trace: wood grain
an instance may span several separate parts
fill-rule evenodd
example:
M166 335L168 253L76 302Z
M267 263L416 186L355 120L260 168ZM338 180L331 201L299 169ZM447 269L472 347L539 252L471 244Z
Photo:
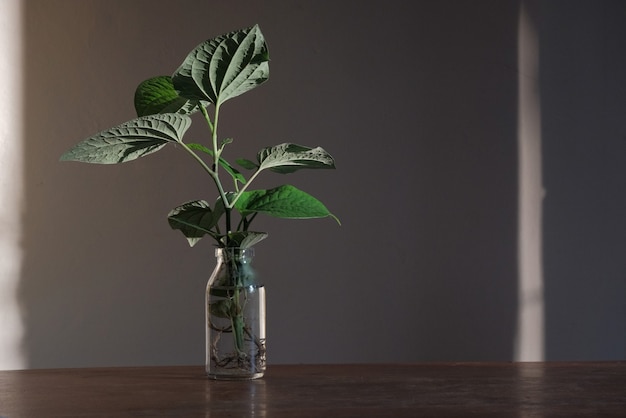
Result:
M591 416L626 416L626 362L607 362L603 363L486 363L335 365L270 365L264 379L249 381L208 381L201 366L69 369L48 370L0 371L0 417L89 417L93 416L200 417L250 416L259 417L317 417L492 416L496 417Z

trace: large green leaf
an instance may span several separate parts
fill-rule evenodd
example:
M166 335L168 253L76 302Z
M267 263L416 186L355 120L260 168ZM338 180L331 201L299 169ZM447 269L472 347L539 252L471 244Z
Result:
M221 199L216 205L215 210L212 210L207 202L203 200L197 200L188 202L173 209L168 215L168 221L172 229L181 231L188 241L190 246L194 246L204 235L208 234L215 237L216 235L212 229L217 223L224 212L224 208Z
M169 76L157 76L144 81L136 88L134 99L134 104L138 117L154 114L165 113L177 113L190 114L199 111L197 101L192 101L182 97L178 93L174 88L171 77Z
M257 212L280 218L300 219L319 218L333 216L321 202L312 196L290 185L284 185L271 189L249 191L242 193L240 197L235 204L235 208L244 216L251 213Z
M260 170L265 169L280 173L290 173L300 169L307 168L315 169L322 168L335 168L334 161L330 154L320 147L314 148L288 143L284 143L279 145L262 149L257 156Z
M217 105L246 92L266 81L269 76L269 59L267 46L258 25L249 28L232 32L204 42L191 51L182 64L174 73L172 77L174 87L180 95L192 100L205 100Z
M145 116L132 120L113 128L103 131L84 140L65 152L61 157L61 161L75 161L88 163L111 164L127 162L157 151L170 142L179 142L191 124L191 119L185 115L169 113L165 114Z

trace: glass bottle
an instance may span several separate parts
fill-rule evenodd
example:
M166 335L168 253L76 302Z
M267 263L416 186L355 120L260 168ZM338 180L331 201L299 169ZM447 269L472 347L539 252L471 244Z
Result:
M206 292L206 372L208 377L212 379L237 380L257 379L263 376L266 366L265 323L265 287L257 282L255 272L251 264L254 256L254 248L218 248L215 252L217 264L208 282Z

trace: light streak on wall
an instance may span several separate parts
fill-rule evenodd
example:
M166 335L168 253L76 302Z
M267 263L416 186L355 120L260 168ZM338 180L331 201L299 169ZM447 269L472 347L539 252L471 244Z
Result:
M542 361L544 357L544 304L542 254L542 203L543 197L541 143L541 121L539 75L539 42L537 29L531 17L529 6L534 3L522 2L519 19L518 34L518 68L519 72L518 111L519 201L518 263L519 267L518 284L518 319L514 357L515 361Z

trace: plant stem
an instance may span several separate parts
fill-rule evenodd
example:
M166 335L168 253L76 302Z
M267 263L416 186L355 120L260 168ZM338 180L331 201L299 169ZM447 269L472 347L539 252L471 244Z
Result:
M258 175L261 171L261 169L257 169L254 173L241 188L237 192L232 199L232 202L229 202L230 207L232 208L240 197L244 191L245 191Z
M233 205L229 201L219 178L219 161L222 150L218 148L218 126L220 105L219 102L215 104L214 118L212 123L207 111L203 106L200 106L201 111L210 128L212 136L213 159L214 163L213 164L212 176L217 187L221 198L224 204L226 229L225 234L225 244L227 248L229 244L229 235L231 232L231 213Z
M218 176L216 171L213 171L205 162L202 158L201 158L191 149L184 143L182 141L178 143L183 147L183 149L186 151L202 166L204 170L208 173L215 183L222 198L225 199L225 193ZM226 200L223 201L227 202Z
M226 197L226 195L219 179L219 160L221 156L222 149L218 148L218 125L220 105L218 101L215 105L214 119L212 123L207 111L203 106L199 106L202 113L210 128L212 136L212 142L214 166L214 170L208 170L216 183L219 193L223 200L225 209L226 231L226 239L228 242L228 235L231 231L231 211L238 199L260 173L262 169L257 169L242 187L238 190L230 202Z
M233 299L236 307L236 311L235 315L231 316L231 326L232 326L235 343L235 347L238 354L243 353L244 347L244 335L245 322L242 310L240 299L240 290L241 288L239 282L235 286Z

